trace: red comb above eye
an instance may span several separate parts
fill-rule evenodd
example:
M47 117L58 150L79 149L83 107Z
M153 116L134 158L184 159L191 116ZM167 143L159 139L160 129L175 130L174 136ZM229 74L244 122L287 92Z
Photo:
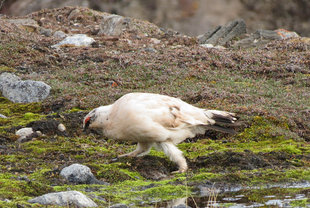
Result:
M90 119L90 117L88 117L85 119L85 123L87 123Z

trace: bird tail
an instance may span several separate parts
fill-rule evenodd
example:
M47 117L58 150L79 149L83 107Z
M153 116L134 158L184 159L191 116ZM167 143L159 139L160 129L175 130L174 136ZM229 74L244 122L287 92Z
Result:
M225 112L227 111L211 110L205 110L205 115L214 122L213 124L206 126L209 128L218 131L226 133L235 133L234 129L231 127L237 126L236 124L237 118L235 114L236 113Z

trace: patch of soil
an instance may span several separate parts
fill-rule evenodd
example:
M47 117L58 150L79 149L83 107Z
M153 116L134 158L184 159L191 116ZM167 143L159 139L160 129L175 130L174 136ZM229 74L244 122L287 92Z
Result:
M84 117L89 113L87 112L71 112L73 113L63 114L62 116L63 120L62 118L63 123L66 127L66 130L69 136L77 136L82 134L83 128L82 130L83 121Z
M134 158L130 158L128 162L131 164L131 169L140 173L144 178L154 180L159 180L164 178L172 172L178 170L177 165L169 161L168 162L168 157L167 159L154 156L146 155L146 156Z
M204 167L205 168L213 168L221 170L224 169L232 169L247 170L251 170L259 168L274 168L272 167L287 168L293 165L288 161L295 156L289 154L285 152L278 152L262 153L256 154L250 151L245 151L243 152L217 152L213 153L208 156L199 157L194 161L189 164L192 169L200 168Z
M74 113L69 113L61 115L59 115L47 116L47 119L36 121L31 122L27 124L27 127L32 127L34 131L40 131L44 134L49 135L56 135L72 137L83 134L82 133L82 125L83 119L87 113L88 112L72 112ZM62 123L66 126L66 131L62 132L58 130L58 125Z
M27 124L27 127L32 127L34 131L40 131L44 134L51 135L58 134L56 135L60 135L63 133L58 130L58 125L61 123L57 120L51 119L46 119L48 120L44 120L34 121Z

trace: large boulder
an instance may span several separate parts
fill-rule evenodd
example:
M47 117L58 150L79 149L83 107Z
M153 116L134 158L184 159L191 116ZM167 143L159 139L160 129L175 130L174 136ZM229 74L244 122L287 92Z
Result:
M51 205L64 206L68 207L71 205L81 208L84 207L97 207L97 204L89 198L80 192L76 191L67 191L65 192L60 192L50 193L31 199L27 201L30 203L38 203L44 205Z
M200 44L206 44L219 45L223 46L227 44L228 42L237 37L239 37L246 33L246 25L243 19L239 19L232 21L223 26L218 26L214 29L209 31L206 33L197 37Z
M101 34L113 36L117 36L121 35L124 30L129 29L131 19L122 16L116 15L107 15L109 16L105 16L101 24L100 25L100 29L99 34Z
M43 100L49 95L51 87L43 82L39 81L27 80L23 81L17 76L11 73L2 73L0 76L0 89L2 93L2 95L11 101L15 103L25 103L38 102Z

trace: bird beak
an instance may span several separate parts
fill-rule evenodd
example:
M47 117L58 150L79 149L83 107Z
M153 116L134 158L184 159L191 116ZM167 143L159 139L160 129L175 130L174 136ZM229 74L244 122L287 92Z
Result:
M86 132L90 124L90 117L89 117L85 119L83 127L83 132Z

